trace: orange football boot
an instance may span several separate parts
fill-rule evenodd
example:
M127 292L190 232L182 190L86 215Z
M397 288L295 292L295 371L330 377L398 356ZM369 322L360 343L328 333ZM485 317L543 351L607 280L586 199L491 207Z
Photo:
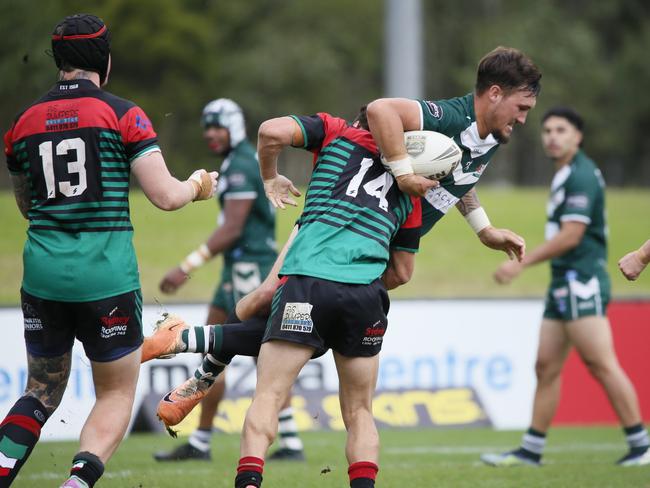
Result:
M160 420L164 423L167 430L171 432L170 426L174 426L181 422L192 410L207 394L214 381L215 377L210 373L205 373L200 379L194 376L188 379L181 385L175 388L164 396L158 404L157 413Z
M187 348L186 344L182 341L181 336L182 332L190 327L181 317L165 312L160 320L157 321L152 335L145 338L143 342L141 363L157 358L169 359L179 353L184 352Z

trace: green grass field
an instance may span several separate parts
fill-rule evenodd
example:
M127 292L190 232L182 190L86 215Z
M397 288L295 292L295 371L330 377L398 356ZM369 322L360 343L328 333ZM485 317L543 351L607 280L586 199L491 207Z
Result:
M541 265L527 271L509 287L499 287L492 282L491 273L505 256L483 247L457 211L453 210L424 239L417 260L415 275L409 284L393 292L393 296L399 298L510 297L543 297L548 281L548 265ZM140 192L134 192L131 197L132 217L135 228L135 244L140 265L145 302L205 302L210 299L220 274L221 260L216 259L197 271L176 296L162 296L156 286L167 270L206 239L216 224L217 208L213 202L194 203L176 212L167 213L154 208ZM609 263L615 297L650 297L650 273L646 272L636 283L627 282L615 267L618 258L650 237L650 220L647 214L650 203L650 190L608 190L608 214L610 229L610 252ZM494 225L510 228L525 237L529 248L542 242L545 214L546 188L500 189L479 188L479 195ZM19 289L22 272L21 255L26 223L19 215L10 192L0 192L0 219L3 225L0 247L0 305L18 304ZM292 208L278 213L278 242L283 243L300 210Z
M513 468L497 469L481 465L479 455L484 452L499 452L515 447L520 440L520 432L496 432L488 429L381 431L382 445L378 486L387 488L406 487L422 488L527 487L579 488L650 487L650 466L634 468L619 468L613 463L625 452L625 445L621 431L616 428L600 427L596 428L558 428L551 431L545 458L546 465L541 468ZM213 462L156 463L151 456L153 451L170 448L181 442L162 435L139 434L128 437L108 465L106 473L98 485L105 488L232 487L238 456L239 437L235 435L213 435ZM266 463L264 486L288 488L347 486L347 465L344 455L344 434L339 432L312 432L303 434L308 461L304 463ZM56 486L64 479L77 448L77 443L46 442L38 445L14 486L18 488L31 488L37 486Z

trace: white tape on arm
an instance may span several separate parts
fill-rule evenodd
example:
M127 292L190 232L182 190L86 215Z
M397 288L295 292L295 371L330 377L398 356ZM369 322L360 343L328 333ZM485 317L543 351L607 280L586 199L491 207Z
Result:
M490 221L483 207L480 207L473 210L464 216L466 220L470 226L475 232L477 234L487 227L491 225Z
M201 266L210 259L212 255L209 249L205 243L196 250L191 253L180 263L180 267L182 271L186 274L190 274L193 270Z
M414 173L412 165L412 161L410 156L407 156L401 159L392 161L386 161L385 166L389 169L393 176L397 178L397 177Z

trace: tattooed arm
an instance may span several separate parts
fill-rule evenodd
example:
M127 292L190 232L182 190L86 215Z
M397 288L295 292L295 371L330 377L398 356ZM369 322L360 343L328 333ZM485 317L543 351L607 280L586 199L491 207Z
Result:
M456 207L460 212L463 217L465 217L472 211L477 209L481 207L481 205L477 195L476 190L472 188L456 203Z
M28 210L30 209L31 205L30 187L28 177L26 174L11 174L11 180L17 205L21 213L26 220L28 217Z

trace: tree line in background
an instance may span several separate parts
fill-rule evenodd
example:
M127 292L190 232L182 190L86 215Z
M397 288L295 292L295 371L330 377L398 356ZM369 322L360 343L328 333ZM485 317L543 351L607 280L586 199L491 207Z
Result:
M252 140L260 122L272 116L326 111L352 119L361 105L383 94L384 1L376 0L137 0L5 0L0 3L0 28L4 35L0 47L0 124L4 132L20 110L48 89L56 79L56 68L48 52L53 26L66 15L77 12L92 12L105 20L112 32L113 70L107 90L138 103L152 119L171 170L183 177L193 168L214 164L201 139L199 120L202 107L212 98L231 97L244 107ZM515 46L530 55L543 71L541 96L525 127L518 127L511 143L497 154L485 178L493 182L530 185L548 183L552 170L539 145L539 118L548 107L564 103L579 109L586 121L585 147L602 169L610 185L650 185L650 64L647 59L650 48L650 3L643 0L549 0L422 0L424 31L425 98L434 100L462 95L472 90L478 59L497 45ZM292 176L306 182L309 164ZM2 171L0 182L7 184L7 171Z

